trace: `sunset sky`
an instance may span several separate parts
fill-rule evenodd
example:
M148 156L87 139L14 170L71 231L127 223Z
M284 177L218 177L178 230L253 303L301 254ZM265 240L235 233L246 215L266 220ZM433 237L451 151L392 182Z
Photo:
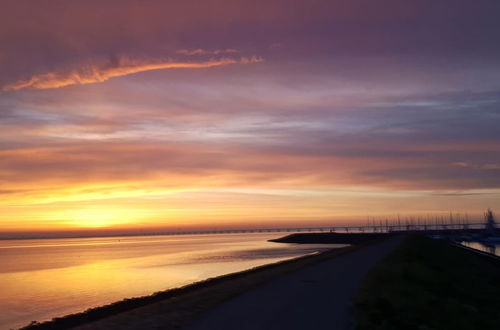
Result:
M500 210L500 0L343 0L305 1L165 0L0 0L0 231L4 233L96 229L140 230L336 224L366 222L366 217L439 214L454 212L479 214L489 207Z

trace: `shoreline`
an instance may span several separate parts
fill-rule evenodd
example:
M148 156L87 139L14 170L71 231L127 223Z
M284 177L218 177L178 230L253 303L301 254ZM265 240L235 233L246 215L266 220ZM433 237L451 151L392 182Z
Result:
M167 323L175 327L190 321L200 313L215 305L268 281L307 266L357 250L381 240L375 239L358 244L340 248L336 248L323 252L264 265L253 268L208 279L177 288L157 292L147 296L128 298L106 305L91 308L81 312L54 318L49 321L39 322L35 321L19 329L63 329L79 327L84 328L91 323L101 321L106 318L135 312L141 309L150 307L157 304L171 305Z

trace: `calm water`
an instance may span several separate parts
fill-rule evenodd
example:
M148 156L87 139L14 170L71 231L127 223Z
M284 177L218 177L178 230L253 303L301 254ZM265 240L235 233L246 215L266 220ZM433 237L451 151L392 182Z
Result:
M88 308L113 302L128 297L147 295L157 291L180 286L208 278L336 247L331 245L297 245L267 242L267 239L275 238L281 234L236 234L214 235L124 237L100 238L16 240L0 241L0 329L16 328L27 324L33 320L43 321L70 313L82 311Z
M500 256L500 243L487 244L483 244L478 242L462 242L461 244L468 247L493 254Z

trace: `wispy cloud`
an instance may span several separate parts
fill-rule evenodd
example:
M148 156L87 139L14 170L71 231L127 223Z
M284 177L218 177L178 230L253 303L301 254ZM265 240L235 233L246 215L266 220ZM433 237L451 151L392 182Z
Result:
M239 51L238 50L229 48L227 49L208 50L197 48L199 49L194 49L190 50L186 49L181 49L176 52L177 54L190 56L197 55L216 55L234 53L238 53Z
M137 61L125 58L114 59L101 66L95 65L87 66L80 69L67 72L52 72L36 75L26 80L21 80L4 86L2 91L14 91L28 88L33 89L50 89L64 87L70 85L100 83L108 80L114 77L118 77L141 72L156 70L182 68L192 69L222 66L232 64L246 64L262 62L263 58L254 56L252 57L242 57L238 59L228 58L213 59L205 61L176 61L171 59L154 61Z

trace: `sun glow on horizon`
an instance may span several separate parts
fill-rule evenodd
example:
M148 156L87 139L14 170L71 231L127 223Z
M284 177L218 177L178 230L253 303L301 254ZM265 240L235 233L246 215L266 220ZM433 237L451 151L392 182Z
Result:
M91 228L106 228L118 223L122 223L123 220L117 219L115 214L108 213L89 211L77 211L74 216L69 215L68 217L72 219L70 223L75 225L76 227Z
M363 224L367 217L390 218L400 214L405 215L426 216L430 214L446 214L451 211L473 214L477 210L493 205L500 194L500 191L471 191L479 197L466 195L464 200L459 192L441 194L430 191L395 191L373 187L340 187L335 189L290 187L286 189L278 189L263 185L259 188L251 187L195 189L157 194L142 194L136 189L134 193L125 191L110 198L107 194L87 195L79 195L79 200L64 198L57 202L16 206L0 206L5 218L3 229L6 233L18 230L36 232L41 231L118 230L122 231L163 230L183 230L191 228L227 228L280 226L337 225L350 223ZM461 198L464 202L460 208L456 208L456 198ZM7 220L12 216L13 221Z

